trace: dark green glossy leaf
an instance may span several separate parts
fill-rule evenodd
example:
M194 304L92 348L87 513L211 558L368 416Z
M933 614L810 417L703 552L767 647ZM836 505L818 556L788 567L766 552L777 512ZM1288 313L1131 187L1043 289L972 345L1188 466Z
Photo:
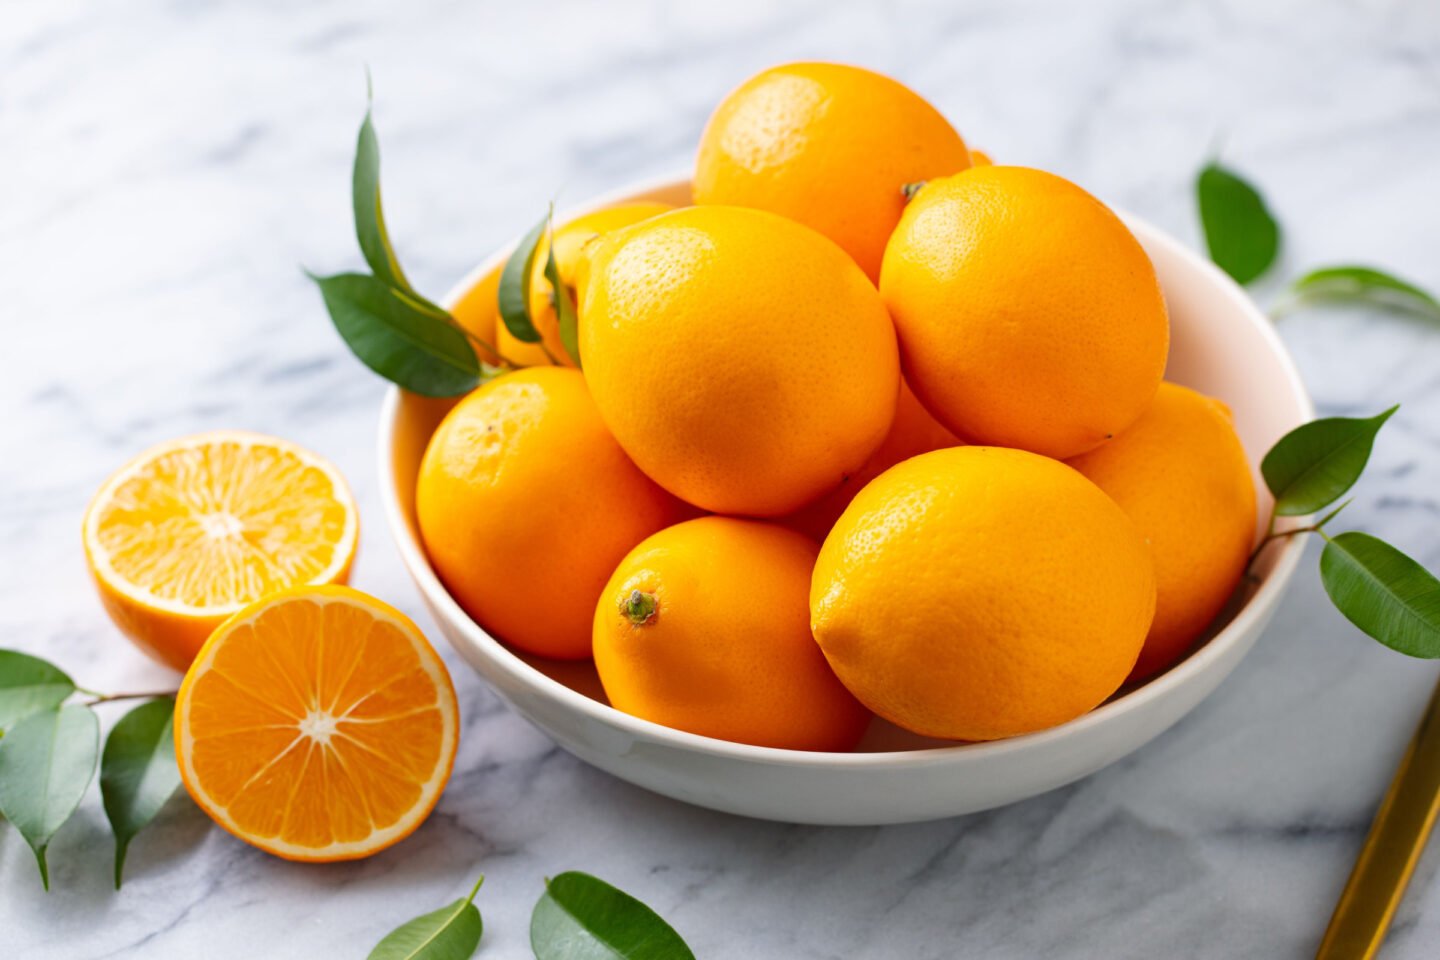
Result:
M551 214L548 210L546 215L523 237L503 268L498 290L498 304L500 315L508 331L518 340L529 343L541 342L541 336L534 326L529 307L530 279L539 246L550 224Z
M166 697L148 701L130 711L116 723L107 737L101 761L100 784L105 811L116 840L114 875L116 889L120 888L128 845L135 835L151 821L174 793L181 782L174 749L173 721L174 699Z
M352 194L355 228L361 250L374 275L389 285L408 292L414 292L401 268L390 241L383 214L379 182L380 160L378 141L373 124L371 111L368 107L358 137L352 180Z
M477 948L483 932L482 918L473 901L483 881L483 875L467 896L443 908L416 918L397 928L380 941L368 956L368 960L468 960Z
M354 354L377 374L417 394L440 397L464 394L477 386L483 375L482 367L467 339L444 312L418 298L408 296L372 276L354 273L311 278L318 284L335 327Z
M1418 658L1440 658L1440 582L1413 559L1381 540L1360 532L1345 532L1328 541L1320 559L1322 583L1335 605L1348 619L1367 634L1399 652Z
M87 706L73 705L32 714L12 727L0 742L0 810L33 849L45 889L49 889L46 851L53 836L75 811L93 778L99 751L99 726L95 714Z
M1304 301L1350 301L1403 310L1440 321L1440 300L1427 291L1409 282L1374 268L1361 266L1335 266L1315 270L1295 281L1291 290Z
M1235 173L1213 162L1201 171L1197 179L1197 194L1200 216L1211 259L1240 284L1247 284L1264 274L1277 257L1280 243L1280 230L1259 192Z
M56 707L75 692L75 685L68 675L47 661L18 651L0 648L0 732L7 729L31 714Z
M531 944L537 960L694 960L694 955L678 934L648 906L605 882L585 873L568 872L547 881L545 893L536 904L531 920Z
M1280 439L1263 458L1261 468L1266 484L1275 498L1275 514L1285 516L1304 515L1316 512L1340 497L1358 480L1368 461L1378 429L1398 410L1397 406L1371 418L1326 418L1303 424Z
M555 308L560 339L565 349L578 368L581 364L578 337L578 320L575 303L570 291L561 279L554 252L553 236L548 251L544 274L550 286L552 302Z

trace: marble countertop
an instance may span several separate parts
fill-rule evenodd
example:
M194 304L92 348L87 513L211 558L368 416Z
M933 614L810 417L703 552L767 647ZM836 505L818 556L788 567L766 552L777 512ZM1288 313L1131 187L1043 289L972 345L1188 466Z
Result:
M75 3L11 1L0 36L0 323L7 361L0 382L0 643L48 655L90 686L147 688L176 682L116 635L87 583L77 532L84 504L109 471L146 444L200 429L233 425L281 434L330 456L352 480L368 528L353 582L427 621L381 521L373 437L383 385L343 351L299 265L331 271L360 263L349 228L348 174L368 63L374 74L390 226L413 281L435 294L529 222L558 186L570 201L685 165L710 106L754 69L790 58L844 58L896 74L933 99L973 142L1005 160L1048 167L1195 243L1190 176L1214 148L1262 185L1288 232L1283 274L1331 261L1376 262L1436 290L1440 160L1440 12L1433 3L1111 0L1082 4L816 2L574 3ZM30 959L360 957L391 926L460 895L483 870L484 957L527 957L528 914L546 876L574 867L599 874L653 904L705 958L1303 957L1312 954L1386 783L1438 673L1364 639L1325 602L1311 554L1267 636L1210 701L1131 758L1081 783L1005 809L935 823L868 830L798 827L737 819L667 801L581 765L507 710L448 649L465 721L457 772L434 816L411 840L362 864L322 867L288 865L233 840L180 797L132 847L124 891L110 890L110 840L96 791L51 845L53 892L43 893L23 840L0 825L0 956ZM1440 567L1440 328L1364 311L1307 311L1279 323L1322 413L1360 414L1401 403L1346 519ZM1434 853L1422 863L1383 956L1419 960L1440 952L1440 890Z

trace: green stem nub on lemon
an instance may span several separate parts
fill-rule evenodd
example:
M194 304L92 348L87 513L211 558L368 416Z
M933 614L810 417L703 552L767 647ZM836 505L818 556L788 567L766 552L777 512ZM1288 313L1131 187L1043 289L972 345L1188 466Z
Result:
M631 623L637 626L641 626L651 622L656 617L658 606L656 598L653 594L644 592L637 589L631 591L621 602L621 611Z

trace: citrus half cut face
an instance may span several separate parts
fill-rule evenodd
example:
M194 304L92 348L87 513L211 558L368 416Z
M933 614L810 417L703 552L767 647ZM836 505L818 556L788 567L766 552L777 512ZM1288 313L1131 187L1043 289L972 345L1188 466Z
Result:
M89 564L108 612L125 633L152 655L182 671L220 621L265 595L297 585L344 582L352 563L358 537L358 511L338 470L321 458L285 440L241 431L217 431L178 439L147 450L111 477L92 500L82 531Z
M201 649L178 694L175 716L176 750L183 782L199 806L227 831L264 850L287 859L325 861L366 857L408 836L430 813L450 775L458 740L458 707L446 667L412 621L384 603L345 586L292 588L250 605L222 624Z

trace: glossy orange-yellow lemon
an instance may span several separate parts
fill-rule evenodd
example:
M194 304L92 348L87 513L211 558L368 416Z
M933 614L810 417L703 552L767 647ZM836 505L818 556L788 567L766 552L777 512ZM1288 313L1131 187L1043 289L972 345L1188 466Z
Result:
M182 779L195 802L224 829L258 848L287 859L307 861L349 860L369 856L409 836L429 815L450 776L458 741L458 706L446 667L412 621L390 606L349 587L323 586L282 590L242 609L215 630L194 661L177 695L174 716L175 751Z
M764 70L730 93L714 111L702 135L693 179L696 203L739 205L767 210L801 222L828 236L848 252L873 281L878 277L885 245L904 208L903 190L908 184L955 173L970 166L970 155L960 135L932 105L906 86L890 78L859 67L830 63L793 63Z
M82 535L89 568L107 612L120 630L150 656L178 670L185 671L213 628L247 604L277 590L298 585L343 582L348 576L358 542L358 509L343 479L332 463L286 440L245 431L216 431L176 439L146 450L110 477L92 499L83 522Z
M606 235L589 248L581 274L580 343L586 378L601 414L622 447L646 473L677 496L710 511L768 517L789 513L836 487L876 450L892 423L900 383L894 329L874 287L837 245L809 228L768 212L737 207L698 206L676 210Z
M603 591L594 614L595 664L610 703L622 711L687 732L754 745L800 750L841 751L854 748L870 717L834 675L809 632L807 594L818 545L800 533L759 521L713 516L690 520L650 536L623 559Z
M415 503L419 527L428 556L450 593L472 618L501 639L531 653L558 659L580 659L590 656L590 626L597 597L615 565L638 541L685 516L685 507L645 476L626 456L602 422L579 371L545 365L504 374L468 395L447 415L430 439L418 474Z
M1100 448L1068 462L1118 502L1150 542L1157 575L1157 601L1154 621L1131 678L1140 680L1167 668L1185 654L1220 612L1244 574L1256 532L1256 495L1249 462L1225 404L1185 387L1163 382L1152 405L1134 425Z
M1165 367L1169 341L1168 314L1153 266L1140 244L1117 216L1083 189L1053 174L1020 167L984 166L926 184L911 200L887 248L880 287L898 332L906 380L935 417L968 442L1021 448L1061 459L1093 449L1134 423L1151 403Z
M1066 464L1024 451L992 447L958 447L922 454L893 467L862 489L827 536L815 567L810 597L811 625L816 639L841 681L872 711L913 732L956 740L990 740L1041 730L1076 718L1103 702L1121 685L1137 659L1155 608L1155 574L1147 543L1119 506L1091 482Z

